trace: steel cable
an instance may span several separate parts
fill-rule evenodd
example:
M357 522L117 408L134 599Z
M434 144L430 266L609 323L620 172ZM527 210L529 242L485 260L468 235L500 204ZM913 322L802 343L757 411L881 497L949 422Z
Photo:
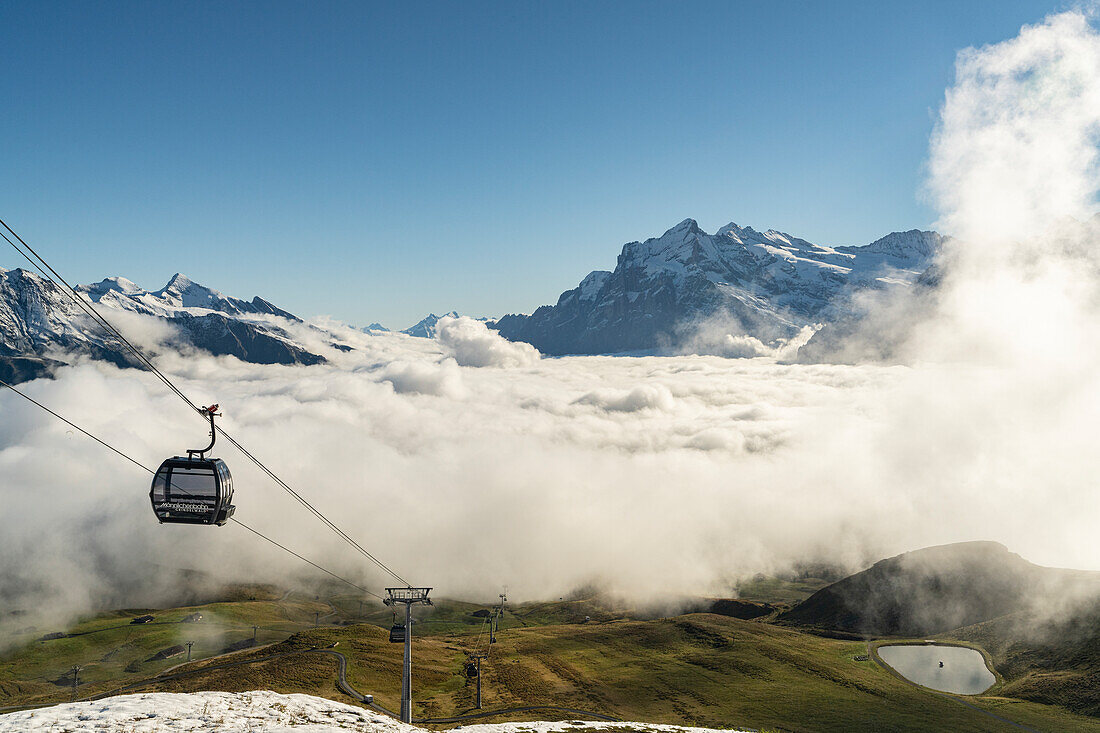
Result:
M96 310L90 300L86 301L77 291L4 221L0 218L0 224L55 277L49 275L1 231L0 234L7 242L95 322L109 336L117 339L150 371L167 387L178 396L197 414L205 417L205 412L191 400L136 347ZM221 427L215 429L245 456L331 530L363 556L394 578L410 588L410 583L358 543L291 487Z
M157 473L132 457L116 448L28 395L0 378L0 385L7 388L27 401L43 410L138 467L152 475ZM312 561L232 516L230 520L257 536L312 566L316 569L346 584L378 599L383 600L382 596L367 589L335 573ZM184 493L189 493L184 490L180 489Z

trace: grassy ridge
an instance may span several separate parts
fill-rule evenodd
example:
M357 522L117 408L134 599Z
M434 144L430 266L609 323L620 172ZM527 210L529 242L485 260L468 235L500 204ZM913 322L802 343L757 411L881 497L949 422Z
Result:
M931 695L899 680L870 661L855 661L865 650L864 644L825 639L771 626L707 614L694 614L670 619L519 628L502 632L484 669L484 709L537 705L576 707L628 719L718 727L741 726L784 731L847 731L919 730L1002 731L1007 726L949 699ZM363 626L304 631L285 642L250 654L257 657L340 642L337 648L349 658L349 682L392 710L398 706L400 646L388 644L384 630ZM414 712L420 718L472 713L473 690L460 676L461 663L477 636L470 633L437 635L416 640ZM149 687L166 691L274 689L281 692L306 692L337 697L334 660L312 655L258 663L242 674L238 668L222 669ZM1057 708L995 698L979 701L982 706L1044 730L1100 730L1100 721L1075 716ZM525 718L546 718L543 712Z
M222 653L231 644L245 642L252 638L255 624L256 644L273 643L312 625L314 613L330 613L328 604L296 598L278 601L261 600L216 603L150 612L157 618L151 624L131 625L130 620L146 609L105 613L76 624L63 639L31 640L0 656L0 706L68 700L72 684L71 666L79 665L80 694L84 696L103 689L146 678L185 661L186 655L157 660L153 658L158 652L193 640L192 657L198 659ZM195 612L204 614L202 622L188 623L183 620Z
M633 613L590 599L510 606L484 669L484 709L539 705L575 707L627 719L718 727L742 726L781 731L1005 730L1007 726L953 701L913 688L869 661L856 661L866 650L864 644L818 637L762 623L707 613L652 619L629 618ZM223 668L218 665L331 645L348 657L348 682L390 709L398 708L401 646L388 643L386 628L393 617L386 609L364 604L362 616L357 598L292 595L274 600L241 600L153 612L158 623L131 627L127 613L104 614L77 624L67 638L26 643L0 656L0 705L69 699L66 672L72 664L82 664L80 696L108 692L179 665L184 658L150 661L157 651L193 639L195 657L215 656L231 643L251 638L253 625L258 625L257 640L264 647L182 666L198 674L149 684L140 689L170 691L271 689L280 692L302 692L350 702L336 687L336 658L310 653ZM472 615L484 605L443 600L418 622L414 656L415 714L419 717L441 717L471 712L474 692L461 675L462 661L480 640L485 648L484 620ZM978 699L979 705L1042 730L1100 730L1100 720L1071 715L1061 708L998 696ZM205 616L200 623L178 623L196 610ZM312 629L315 613L326 625Z

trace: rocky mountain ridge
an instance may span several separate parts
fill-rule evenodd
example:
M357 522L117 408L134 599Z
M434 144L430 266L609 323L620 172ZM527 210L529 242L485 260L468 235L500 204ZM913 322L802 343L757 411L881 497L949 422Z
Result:
M295 316L258 297L249 302L230 297L197 284L181 274L174 275L164 288L151 292L122 277L109 278L95 284L75 288L105 313L123 312L156 318L174 327L185 344L217 355L232 355L246 361L263 364L317 364L326 360L297 344L282 325L302 322ZM66 293L53 283L27 270L0 270L0 379L20 381L41 376L72 355L84 355L126 366L134 365L133 358L122 344L105 333Z
M506 338L529 342L546 354L592 354L696 347L703 326L717 319L728 333L772 343L792 338L805 327L832 321L844 312L855 292L868 289L883 290L910 286L932 265L944 239L936 232L915 230L892 233L865 246L824 247L776 230L761 231L731 223L709 235L692 219L686 219L659 237L624 245L613 271L593 271L576 288L563 292L554 306L542 306L530 315L508 314L493 324Z

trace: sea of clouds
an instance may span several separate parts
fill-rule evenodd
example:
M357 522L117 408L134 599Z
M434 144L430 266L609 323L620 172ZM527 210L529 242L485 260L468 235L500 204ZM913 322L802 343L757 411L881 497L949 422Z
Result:
M942 284L927 308L871 304L896 316L901 365L802 365L748 346L755 359L708 356L542 358L531 346L507 342L471 318L443 319L435 340L360 331L327 320L314 322L355 349L332 350L323 331L283 324L330 363L311 367L265 366L162 348L157 362L195 402L222 404L224 427L341 527L411 582L434 586L438 595L491 599L506 586L511 599L550 598L588 584L640 600L676 595L731 595L741 579L813 560L856 568L881 557L938 543L993 539L1037 563L1100 569L1097 417L1100 413L1100 266L1091 219L1100 185L1096 154L1100 115L1100 39L1083 12L1050 17L1002 44L963 51L931 140L928 189L952 242L944 255ZM310 570L234 525L219 528L158 526L148 505L148 475L9 393L0 394L0 605L82 609L124 600L132 605L167 591L167 568L192 568L230 579L285 580ZM148 466L205 442L203 424L148 374L86 361L23 389ZM218 447L234 471L238 518L332 569L377 589L390 583L227 445ZM133 321L126 332L148 343L164 342L164 334Z

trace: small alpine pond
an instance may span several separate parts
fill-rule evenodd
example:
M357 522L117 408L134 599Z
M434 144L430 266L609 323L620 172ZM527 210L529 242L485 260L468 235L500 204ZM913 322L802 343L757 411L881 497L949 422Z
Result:
M997 680L987 667L981 653L973 649L955 646L925 644L921 645L889 645L879 647L877 651L882 660L908 680L936 690L958 694L978 694L987 691Z

